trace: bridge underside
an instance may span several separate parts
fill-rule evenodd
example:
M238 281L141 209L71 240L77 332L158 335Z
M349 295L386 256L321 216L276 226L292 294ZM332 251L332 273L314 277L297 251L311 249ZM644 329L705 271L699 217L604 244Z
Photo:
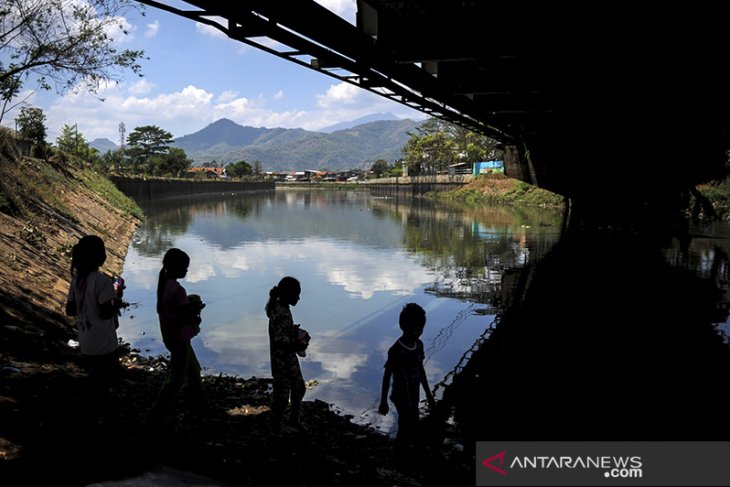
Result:
M617 215L656 203L663 207L669 198L703 182L723 177L726 173L730 101L725 64L727 55L722 12L706 10L699 13L663 6L660 11L619 10L589 11L554 4L516 8L463 0L451 2L376 0L358 0L357 25L352 25L312 1L252 0L236 2L190 0L197 10L180 11L155 1L139 0L219 28L230 37L420 110L498 139L506 145L507 174L570 197L583 208L614 207ZM267 38L282 44L273 49Z

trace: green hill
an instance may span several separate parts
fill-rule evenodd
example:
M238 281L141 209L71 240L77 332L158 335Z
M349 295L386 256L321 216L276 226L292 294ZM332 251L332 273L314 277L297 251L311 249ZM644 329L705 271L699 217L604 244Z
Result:
M263 169L269 171L303 169L343 170L359 167L369 167L377 158L391 162L401 157L401 149L419 123L410 119L374 121L330 133L313 132L302 129L260 128L241 126L227 119L221 119L198 132L176 139L174 145L183 148L191 159L198 163L214 160L225 163L245 160L249 162L260 161Z

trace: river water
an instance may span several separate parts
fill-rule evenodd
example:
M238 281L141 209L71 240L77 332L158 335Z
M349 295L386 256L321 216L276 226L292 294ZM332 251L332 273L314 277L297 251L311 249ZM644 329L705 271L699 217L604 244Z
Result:
M125 263L126 299L134 305L122 315L119 332L123 339L147 355L164 354L155 309L155 291L163 253L173 246L184 250L192 257L188 275L181 283L189 293L200 294L206 303L201 334L192 341L206 374L270 377L267 319L264 312L269 290L285 274L298 278L302 285L301 302L291 309L295 320L311 333L312 339L306 358L300 359L304 376L311 383L304 400L322 399L359 421L388 432L393 430L393 415L383 418L375 414L386 351L399 336L398 315L404 303L415 302L426 308L427 324L422 338L426 351L426 371L432 387L464 367L464 354L487 338L501 307L513 306L533 275L522 271L546 257L561 239L562 212L542 209L489 208L472 209L414 200L370 197L365 191L285 189L262 193L196 196L140 202L147 216L132 240ZM693 230L704 234L702 238L678 240L669 238L662 252L667 263L713 278L714 282L727 282L726 226ZM727 332L727 313L719 312L715 327L719 336ZM445 388L438 387L437 399Z

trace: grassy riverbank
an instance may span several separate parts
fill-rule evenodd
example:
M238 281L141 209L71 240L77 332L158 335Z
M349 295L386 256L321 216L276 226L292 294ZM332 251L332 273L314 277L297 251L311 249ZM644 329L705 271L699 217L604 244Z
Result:
M204 386L211 410L204 415L187 407L184 390L173 407L168 423L153 426L146 419L146 412L164 379L167 363L163 357L148 358L124 346L120 358L123 368L121 380L113 392L113 403L103 405L87 393L87 378L76 349L67 346L75 336L74 325L62 312L69 283L69 250L81 235L93 233L104 238L109 257L102 270L108 273L121 272L126 251L142 212L106 179L81 162L54 155L48 160L22 158L7 137L0 142L0 485L81 485L126 478L170 467L206 476L230 485L264 485L284 481L288 485L473 485L473 460L458 447L446 446L440 441L425 444L410 459L395 459L390 439L335 413L327 403L305 401L303 415L306 431L274 433L269 423L270 379L205 376Z
M730 177L723 180L700 185L696 189L711 203L714 210L718 217L723 220L730 220ZM693 196L690 203L693 207L696 202L696 198Z
M463 187L455 190L430 194L430 198L442 201L455 201L475 205L489 205L532 206L562 208L565 203L562 196L536 187L515 179L498 174L481 176ZM699 194L707 200L698 203L696 195L690 195L687 208L685 210L686 214L706 218L711 216L703 206L703 202L711 204L716 216L723 220L730 220L730 178L720 181L716 181L700 185L696 188Z
M457 201L475 205L517 205L562 208L564 204L564 197L525 183L516 179L510 178L500 174L481 175L460 189L430 194L432 199L451 201Z

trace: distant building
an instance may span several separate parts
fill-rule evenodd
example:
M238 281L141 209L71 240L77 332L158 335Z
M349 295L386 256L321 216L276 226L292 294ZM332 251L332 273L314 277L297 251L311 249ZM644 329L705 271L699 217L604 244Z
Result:
M473 164L473 175L477 176L481 174L498 173L504 174L504 162L501 160L491 160L493 161L479 162Z
M466 174L472 174L473 169L471 163L458 163L447 166L447 171L449 175Z
M210 178L228 178L225 168L213 167L199 167L197 166L189 168L186 172L187 175L192 176L203 175Z

